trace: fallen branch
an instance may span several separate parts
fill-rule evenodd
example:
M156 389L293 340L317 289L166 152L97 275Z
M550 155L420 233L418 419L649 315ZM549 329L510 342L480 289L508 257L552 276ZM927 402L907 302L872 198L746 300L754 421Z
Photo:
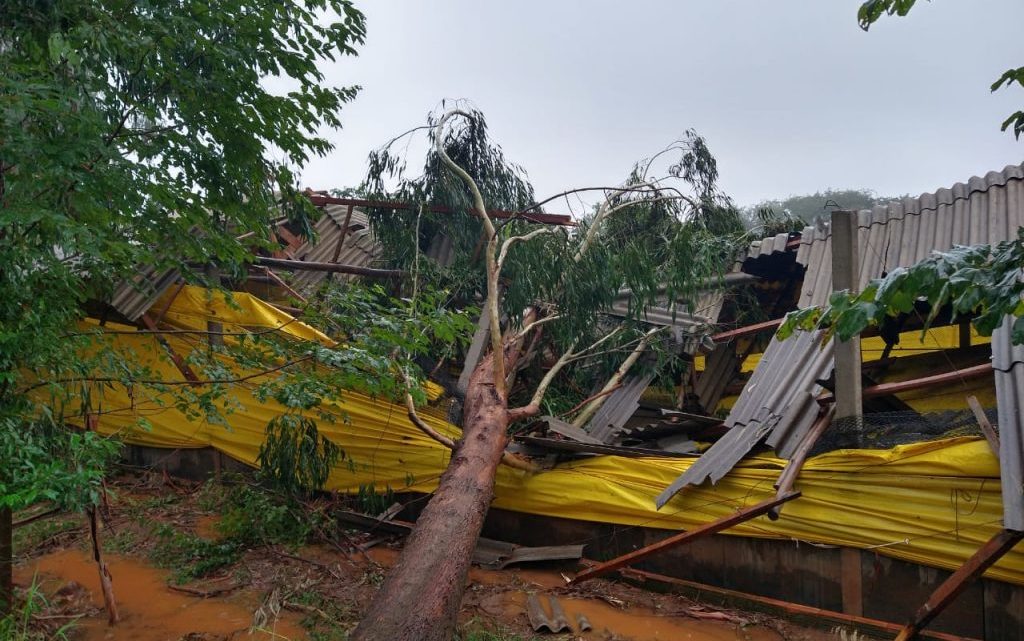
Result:
M167 588L174 591L202 598L210 598L231 592L242 586L237 583L221 588L216 588L208 590L203 590L192 588L185 586L178 586L168 583Z

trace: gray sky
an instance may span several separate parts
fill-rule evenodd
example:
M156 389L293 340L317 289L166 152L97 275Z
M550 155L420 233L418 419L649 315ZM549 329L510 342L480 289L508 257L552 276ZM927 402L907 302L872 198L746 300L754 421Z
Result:
M303 184L318 189L353 186L363 178L367 153L398 133L425 122L425 116L445 98L466 98L486 114L492 135L511 160L524 166L541 198L571 187L621 183L634 161L657 151L692 127L705 137L719 162L722 188L740 204L828 188L865 187L887 195L930 191L1024 159L1024 144L998 128L1011 111L1024 107L1024 90L1016 86L991 94L988 86L1007 68L1024 64L1024 3L1020 0L941 0L919 3L907 18L884 18L865 34L855 23L859 0L609 1L355 0L368 19L368 39L359 56L323 67L331 84L361 84L364 90L343 112L344 129L328 134L337 147L328 157L312 161L303 171Z

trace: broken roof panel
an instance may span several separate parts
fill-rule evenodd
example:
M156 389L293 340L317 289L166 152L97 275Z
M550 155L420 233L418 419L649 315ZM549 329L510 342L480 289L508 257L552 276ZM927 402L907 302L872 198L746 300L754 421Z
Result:
M1011 166L933 193L897 201L859 212L860 287L896 267L909 267L937 250L947 250L957 245L999 242L1016 237L1017 228L1024 226L1024 164ZM765 435L779 454L785 456L813 424L818 404L806 402L822 390L817 381L827 378L834 366L831 346L820 347L820 333L801 333L785 341L773 339L725 423L731 431L711 448L668 489L720 479ZM798 306L824 305L832 291L830 226L826 224L805 227L796 260L807 268Z
M1000 470L1004 513L1003 522L1005 528L1020 531L1024 530L1024 442L1021 437L1024 433L1024 346L1013 346L1011 339L1012 318L1008 318L992 336L992 364L995 374L998 414Z
M114 290L111 296L109 304L130 321L135 321L139 318L179 279L180 275L175 269L158 270L152 266L147 265L140 268L136 275L130 279L123 280Z
M328 204L324 208L324 214L315 226L317 237L316 242L306 242L296 252L296 259L312 262L336 263L369 268L380 255L380 249L373 237L366 214L361 209L353 208L348 216L349 206ZM330 274L326 272L303 270L295 273L290 282L298 290L307 292L315 288L327 278L332 277L339 279L353 278L343 274ZM338 246L344 236L344 241L339 252ZM344 232L347 219L349 228Z

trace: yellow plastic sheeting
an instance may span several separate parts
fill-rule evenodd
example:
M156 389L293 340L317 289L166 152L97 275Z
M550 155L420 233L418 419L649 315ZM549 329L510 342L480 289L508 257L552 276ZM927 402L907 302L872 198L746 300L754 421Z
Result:
M150 309L163 311L161 322L179 329L206 331L208 321L223 323L223 331L227 333L242 331L258 332L268 330L278 330L298 339L318 342L325 345L335 345L334 341L321 332L249 293L217 291L190 285L179 288L170 288ZM432 401L440 397L444 391L443 387L428 381L424 387L427 397Z
M850 450L833 452L809 460L797 483L804 496L786 505L780 520L773 522L763 517L730 529L727 534L854 546L898 558L951 569L957 567L999 529L1002 511L997 462L982 439L962 438L897 447L886 451ZM569 463L536 475L501 467L496 480L496 506L521 512L633 526L687 529L723 516L773 495L772 485L786 462L765 456L747 458L717 485L689 488L658 512L653 498L693 462L689 459L634 459L606 456ZM327 488L350 493L372 483L377 488L432 492L449 459L450 452L411 426L402 407L346 392L340 401L320 408L336 417L335 422L319 421L321 432L342 448L346 455L330 476ZM233 388L227 427L189 418L171 406L117 386L94 390L92 402L101 404L99 429L106 433L120 433L129 443L162 447L212 447L254 466L267 422L286 410L275 402L258 403L246 384ZM168 380L181 380L152 335L109 335L110 349L130 350ZM988 576L1024 585L1024 549L1007 554ZM427 410L423 416L435 429L454 436L459 430L443 421L441 410ZM171 346L188 347L182 337L170 335ZM152 428L139 429L137 418L144 417ZM250 325L236 316L222 321Z

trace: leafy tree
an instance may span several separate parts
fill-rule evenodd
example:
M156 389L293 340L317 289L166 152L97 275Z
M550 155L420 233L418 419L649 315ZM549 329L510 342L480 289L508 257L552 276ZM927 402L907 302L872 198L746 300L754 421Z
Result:
M884 15L890 15L906 16L916 4L916 0L868 0L862 4L858 11L858 22L865 31ZM1010 86L1017 83L1020 87L1024 87L1024 66L1006 70L990 87L993 92L1001 88ZM1024 110L1018 110L1006 118L1000 127L1004 131L1011 129L1018 140L1024 131Z
M404 157L395 154L397 139L372 156L368 183L378 197L422 204L415 212L374 211L373 223L392 260L413 270L414 283L444 283L459 293L455 305L482 299L482 315L489 332L489 352L472 369L462 417L464 435L458 442L432 435L455 452L401 557L353 634L354 639L451 639L473 549L493 494L494 477L501 462L529 473L530 466L505 451L510 429L543 411L548 393L574 373L586 372L591 383L606 381L601 390L563 388L580 399L574 421L582 425L647 352L654 351L669 359L675 351L669 333L644 322L645 311L656 304L669 305L682 314L692 310L697 291L719 275L731 260L742 230L736 209L717 187L717 166L703 139L691 132L655 156L636 165L623 186L594 188L605 195L602 204L573 230L531 224L530 213L540 211L524 172L506 161L499 148L488 139L483 115L460 105L428 120L426 128L431 144L422 175L409 179ZM456 253L448 265L438 264L424 255L439 234L453 240ZM632 292L626 319L612 314L612 306L626 288ZM488 208L511 209L519 214L508 220L492 220ZM428 205L446 204L459 213L428 216ZM406 402L411 421L426 431L411 402Z
M299 228L308 230L313 207L295 191L291 167L331 149L319 128L338 126L340 108L356 94L356 87L330 87L317 69L318 60L351 54L364 37L364 17L346 0L308 0L287 3L220 0L205 2L106 0L32 0L0 4L0 257L0 424L4 462L0 469L0 540L10 540L10 513L38 496L80 505L82 486L95 489L95 473L110 452L93 437L66 434L65 405L91 411L86 380L142 385L146 374L130 360L89 347L90 338L75 330L89 302L107 299L114 285L146 266L154 270L177 269L190 280L204 280L203 267L213 261L228 274L237 273L253 247L268 242L271 222L283 211ZM9 557L1 560L0 601L10 605ZM186 397L198 407L208 406L214 388L202 388ZM289 90L274 94L262 81L271 75L285 80ZM252 231L244 243L237 238Z

